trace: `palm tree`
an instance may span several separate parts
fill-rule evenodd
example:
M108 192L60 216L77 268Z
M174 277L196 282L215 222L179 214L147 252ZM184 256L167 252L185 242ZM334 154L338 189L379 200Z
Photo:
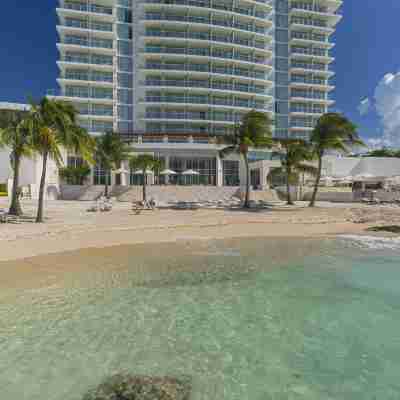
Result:
M322 170L322 159L328 150L334 150L342 153L346 153L350 151L351 146L357 145L362 146L364 145L357 132L357 127L348 119L340 113L326 113L320 117L315 127L312 132L310 140L316 157L318 161L318 165L315 184L311 200L309 206L314 208L320 182Z
M282 166L273 170L282 173L286 176L287 194L287 205L294 205L291 196L290 187L291 183L297 181L300 174L316 175L317 169L309 163L313 158L312 148L304 140L298 139L278 139L279 143L283 151L276 154L280 155Z
M0 147L6 147L11 149L10 161L13 172L13 183L11 197L11 202L9 210L9 214L18 216L23 214L19 198L19 179L21 159L24 157L31 157L33 152L30 133L26 122L27 111L17 110L0 110Z
M142 171L142 178L143 200L144 202L147 201L146 187L147 185L146 176L148 171L156 172L163 168L163 162L149 154L143 154L136 156L132 157L129 161L129 165L131 169L136 169Z
M249 150L251 148L270 148L273 144L271 128L272 126L272 121L268 115L262 112L252 110L245 115L239 125L235 129L233 134L223 136L218 142L229 145L218 152L222 158L234 153L239 154L245 163L246 173L246 193L245 197L244 208L250 208L250 172L248 156Z
M63 166L62 148L76 153L82 156L87 162L93 162L92 156L94 148L94 144L93 140L86 130L82 128L78 125L76 120L77 112L73 106L65 102L44 98L38 103L33 103L30 111L29 122L30 128L33 133L33 144L36 151L39 152L42 158L42 171L39 189L39 195L38 208L36 222L43 222L43 211L44 195L48 158L53 159L58 167Z
M107 132L102 135L95 138L95 158L97 163L106 171L104 196L109 197L109 183L107 174L114 170L118 169L120 166L122 161L129 158L129 147L122 139L120 134L115 132Z

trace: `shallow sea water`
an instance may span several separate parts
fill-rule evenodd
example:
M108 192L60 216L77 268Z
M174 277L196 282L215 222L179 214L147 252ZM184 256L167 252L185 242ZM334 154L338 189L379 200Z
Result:
M193 400L318 400L399 400L400 393L400 244L393 240L346 236L335 240L253 239L143 246L121 247L42 257L29 262L42 266L47 265L54 275L38 270L44 276L30 285L0 287L0 400L80 400L87 390L97 385L107 376L122 371L138 374L189 376L193 379Z

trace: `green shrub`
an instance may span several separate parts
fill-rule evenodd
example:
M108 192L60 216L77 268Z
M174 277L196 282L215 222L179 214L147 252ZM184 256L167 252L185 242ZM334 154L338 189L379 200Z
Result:
M85 164L84 165L78 166L70 166L62 168L59 171L60 177L68 183L66 184L75 185L83 185L85 180L90 174L91 170L89 166Z
M7 197L8 196L7 192L4 192L0 191L0 197Z
M7 189L7 184L5 183L0 183L0 193L7 193L8 187Z

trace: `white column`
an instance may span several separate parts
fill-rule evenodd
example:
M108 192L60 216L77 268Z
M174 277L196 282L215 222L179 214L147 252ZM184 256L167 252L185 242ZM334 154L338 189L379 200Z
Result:
M218 154L216 157L216 183L218 187L224 186L223 185L223 163L221 158Z
M121 173L121 186L126 186L128 185L127 181L128 175L127 173ZM122 161L121 166L122 169L124 169L128 170L127 166L127 162L126 161Z

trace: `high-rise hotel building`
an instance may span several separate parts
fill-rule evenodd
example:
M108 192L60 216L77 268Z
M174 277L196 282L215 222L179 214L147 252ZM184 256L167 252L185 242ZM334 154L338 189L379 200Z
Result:
M59 80L60 98L72 102L79 111L81 124L95 135L112 129L139 141L150 141L205 143L211 137L229 133L245 113L253 109L269 113L275 122L274 132L275 136L307 138L316 121L333 103L329 94L334 88L329 79L334 75L330 65L333 59L329 52L334 45L330 39L340 18L339 11L342 1L338 0L60 0L57 10L58 18Z

